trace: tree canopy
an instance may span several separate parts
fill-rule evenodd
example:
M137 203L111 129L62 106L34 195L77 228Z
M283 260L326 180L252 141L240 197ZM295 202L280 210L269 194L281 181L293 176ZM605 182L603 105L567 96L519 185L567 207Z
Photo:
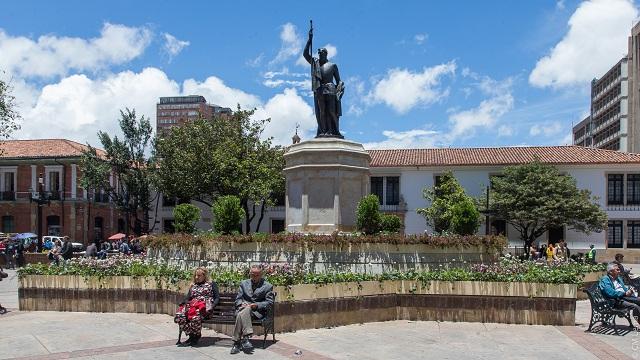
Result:
M151 199L151 181L153 165L151 160L146 154L150 152L150 148L152 137L152 128L149 119L143 116L138 118L134 110L125 109L127 111L120 111L119 125L124 136L121 140L118 136L112 136L102 131L98 131L98 137L105 151L104 156L98 154L95 148L89 145L87 150L83 152L81 160L82 175L80 181L82 187L89 192L103 192L119 209L125 213L125 225L127 234L133 227L130 221L132 216L138 222L142 224L142 231L148 231L148 215ZM141 217L138 210L144 212ZM113 173L113 181L109 179Z
M552 228L564 226L584 233L599 232L605 229L607 222L607 214L602 211L597 203L597 198L593 197L589 190L577 188L575 179L569 175L561 174L554 166L543 164L537 160L527 164L507 167L503 170L503 176L492 178L492 189L490 193L490 207L497 217L503 219L517 230L525 244L526 249L539 237Z
M20 115L16 110L15 98L11 93L11 89L10 84L0 79L0 139L8 139L12 133L20 128L19 123Z
M428 225L437 233L450 233L462 235L467 235L474 234L477 230L479 226L479 212L473 199L467 195L451 171L449 171L441 175L439 183L430 188L423 189L423 197L431 203L430 207L417 209L417 213L425 217Z
M239 109L229 116L195 120L174 129L157 139L155 147L155 155L158 160L157 174L158 188L164 195L198 201L210 206L217 197L227 195L234 195L238 197L245 212L245 231L249 232L251 221L258 216L255 230L259 229L266 207L274 204L277 197L284 194L284 178L282 172L284 167L283 148L272 144L272 138L263 139L262 134L265 124L270 120L255 120L251 118L254 112Z

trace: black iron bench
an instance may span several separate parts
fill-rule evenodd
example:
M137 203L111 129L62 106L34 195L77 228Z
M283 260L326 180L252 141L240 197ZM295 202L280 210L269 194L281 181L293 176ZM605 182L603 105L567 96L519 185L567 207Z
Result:
M597 283L583 290L588 295L591 305L591 317L589 326L587 330L589 333L592 328L597 322L601 322L604 326L612 325L617 336L619 331L616 327L616 317L624 317L629 323L630 327L634 327L630 319L632 308L620 308L614 307L610 301L604 297Z
M203 325L210 324L226 324L235 325L235 299L237 294L233 293L220 293L220 300L218 304L214 309L212 315L203 321ZM252 326L262 326L264 331L263 348L266 348L266 340L269 333L271 333L273 337L273 341L275 342L275 333L274 320L275 316L274 305L268 309L267 314L263 319L252 319ZM274 301L275 299L276 293L274 293Z

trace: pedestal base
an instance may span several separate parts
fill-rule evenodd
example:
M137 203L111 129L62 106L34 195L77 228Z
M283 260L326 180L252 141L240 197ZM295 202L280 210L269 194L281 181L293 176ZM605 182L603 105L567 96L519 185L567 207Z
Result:
M361 144L337 138L318 138L292 145L284 155L286 164L284 171L286 179L286 221L287 231L322 234L329 234L335 231L354 231L356 224L356 208L360 199L369 193L369 171L370 157Z

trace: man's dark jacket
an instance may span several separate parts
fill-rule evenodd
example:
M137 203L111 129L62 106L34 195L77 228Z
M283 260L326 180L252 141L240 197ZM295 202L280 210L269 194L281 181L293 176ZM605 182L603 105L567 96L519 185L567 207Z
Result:
M263 279L252 289L252 281L248 279L241 282L235 302L236 313L238 313L242 304L245 303L257 303L257 309L251 312L254 318L261 319L266 315L269 308L273 306L275 296L273 292L273 286Z
M65 261L66 260L71 259L73 256L73 250L72 245L70 240L64 243L62 248L61 255Z

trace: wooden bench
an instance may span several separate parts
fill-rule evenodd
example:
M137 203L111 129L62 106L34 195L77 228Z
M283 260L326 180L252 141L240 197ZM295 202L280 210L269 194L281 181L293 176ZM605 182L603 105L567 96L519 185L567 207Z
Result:
M235 303L236 293L220 293L220 300L218 304L214 309L212 315L203 321L203 325L210 324L224 324L235 325ZM275 316L274 308L273 306L268 309L267 314L263 319L252 319L252 326L262 326L264 331L263 348L266 348L266 340L269 333L272 334L274 343L276 341L275 336L274 318ZM276 295L274 292L274 300Z
M602 324L607 326L612 324L615 332L618 336L618 330L616 327L616 317L624 317L629 323L630 327L633 327L630 316L632 309L628 308L619 308L612 306L611 302L604 297L597 283L583 290L583 291L587 293L591 304L591 317L589 326L587 330L589 333L592 328L597 322L601 322Z

